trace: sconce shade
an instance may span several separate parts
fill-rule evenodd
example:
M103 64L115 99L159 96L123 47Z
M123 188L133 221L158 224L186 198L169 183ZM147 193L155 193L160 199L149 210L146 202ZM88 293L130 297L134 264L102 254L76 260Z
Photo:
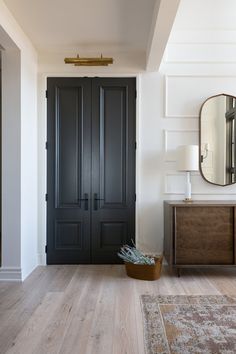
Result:
M182 171L198 171L199 169L199 152L198 145L182 145L177 148L177 170Z

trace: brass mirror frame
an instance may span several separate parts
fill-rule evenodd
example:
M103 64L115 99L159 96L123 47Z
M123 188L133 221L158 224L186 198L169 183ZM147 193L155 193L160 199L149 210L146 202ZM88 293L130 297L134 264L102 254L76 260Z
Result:
M218 185L216 186L224 187L232 185L236 183L236 181L228 184L224 184L224 185L212 182L206 179L206 178L203 173L201 163L201 126L201 120L202 110L206 102L211 99L216 97L223 96L229 96L234 98L235 100L236 98L236 96L229 94L222 93L220 94L214 95L207 98L202 104L200 108L199 117L199 170L202 177L205 181L213 185Z

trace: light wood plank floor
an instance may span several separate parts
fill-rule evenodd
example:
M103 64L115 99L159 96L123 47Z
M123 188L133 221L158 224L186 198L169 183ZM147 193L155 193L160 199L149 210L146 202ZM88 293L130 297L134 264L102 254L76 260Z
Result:
M0 283L0 354L48 354L53 353L68 354L144 354L142 318L139 295L144 294L190 294L236 294L236 270L232 269L206 270L184 270L180 279L164 268L161 278L157 281L152 282L136 280L129 278L125 275L124 267L119 265L75 265L70 266L56 266L38 267L24 283Z

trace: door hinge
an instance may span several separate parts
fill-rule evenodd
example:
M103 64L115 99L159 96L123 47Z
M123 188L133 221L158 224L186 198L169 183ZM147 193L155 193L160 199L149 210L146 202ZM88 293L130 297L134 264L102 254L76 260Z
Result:
M135 142L135 150L137 150L137 142Z
M46 142L45 144L45 148L47 151L48 147L48 142Z
M45 93L45 97L48 98L48 90L46 90Z
M48 199L48 194L46 192L45 196L45 200L47 203Z
M135 100L137 97L137 90L135 90Z
M45 245L45 252L47 255L47 245Z
M135 203L136 201L136 192L135 194Z

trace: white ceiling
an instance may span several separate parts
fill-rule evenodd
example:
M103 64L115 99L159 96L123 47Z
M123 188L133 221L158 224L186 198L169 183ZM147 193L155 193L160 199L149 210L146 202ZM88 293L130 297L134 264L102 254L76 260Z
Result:
M24 31L31 40L35 47L39 52L52 53L61 52L67 50L78 50L82 49L88 51L101 50L110 51L146 51L148 38L149 37L155 0L52 0L4 0L7 6Z

